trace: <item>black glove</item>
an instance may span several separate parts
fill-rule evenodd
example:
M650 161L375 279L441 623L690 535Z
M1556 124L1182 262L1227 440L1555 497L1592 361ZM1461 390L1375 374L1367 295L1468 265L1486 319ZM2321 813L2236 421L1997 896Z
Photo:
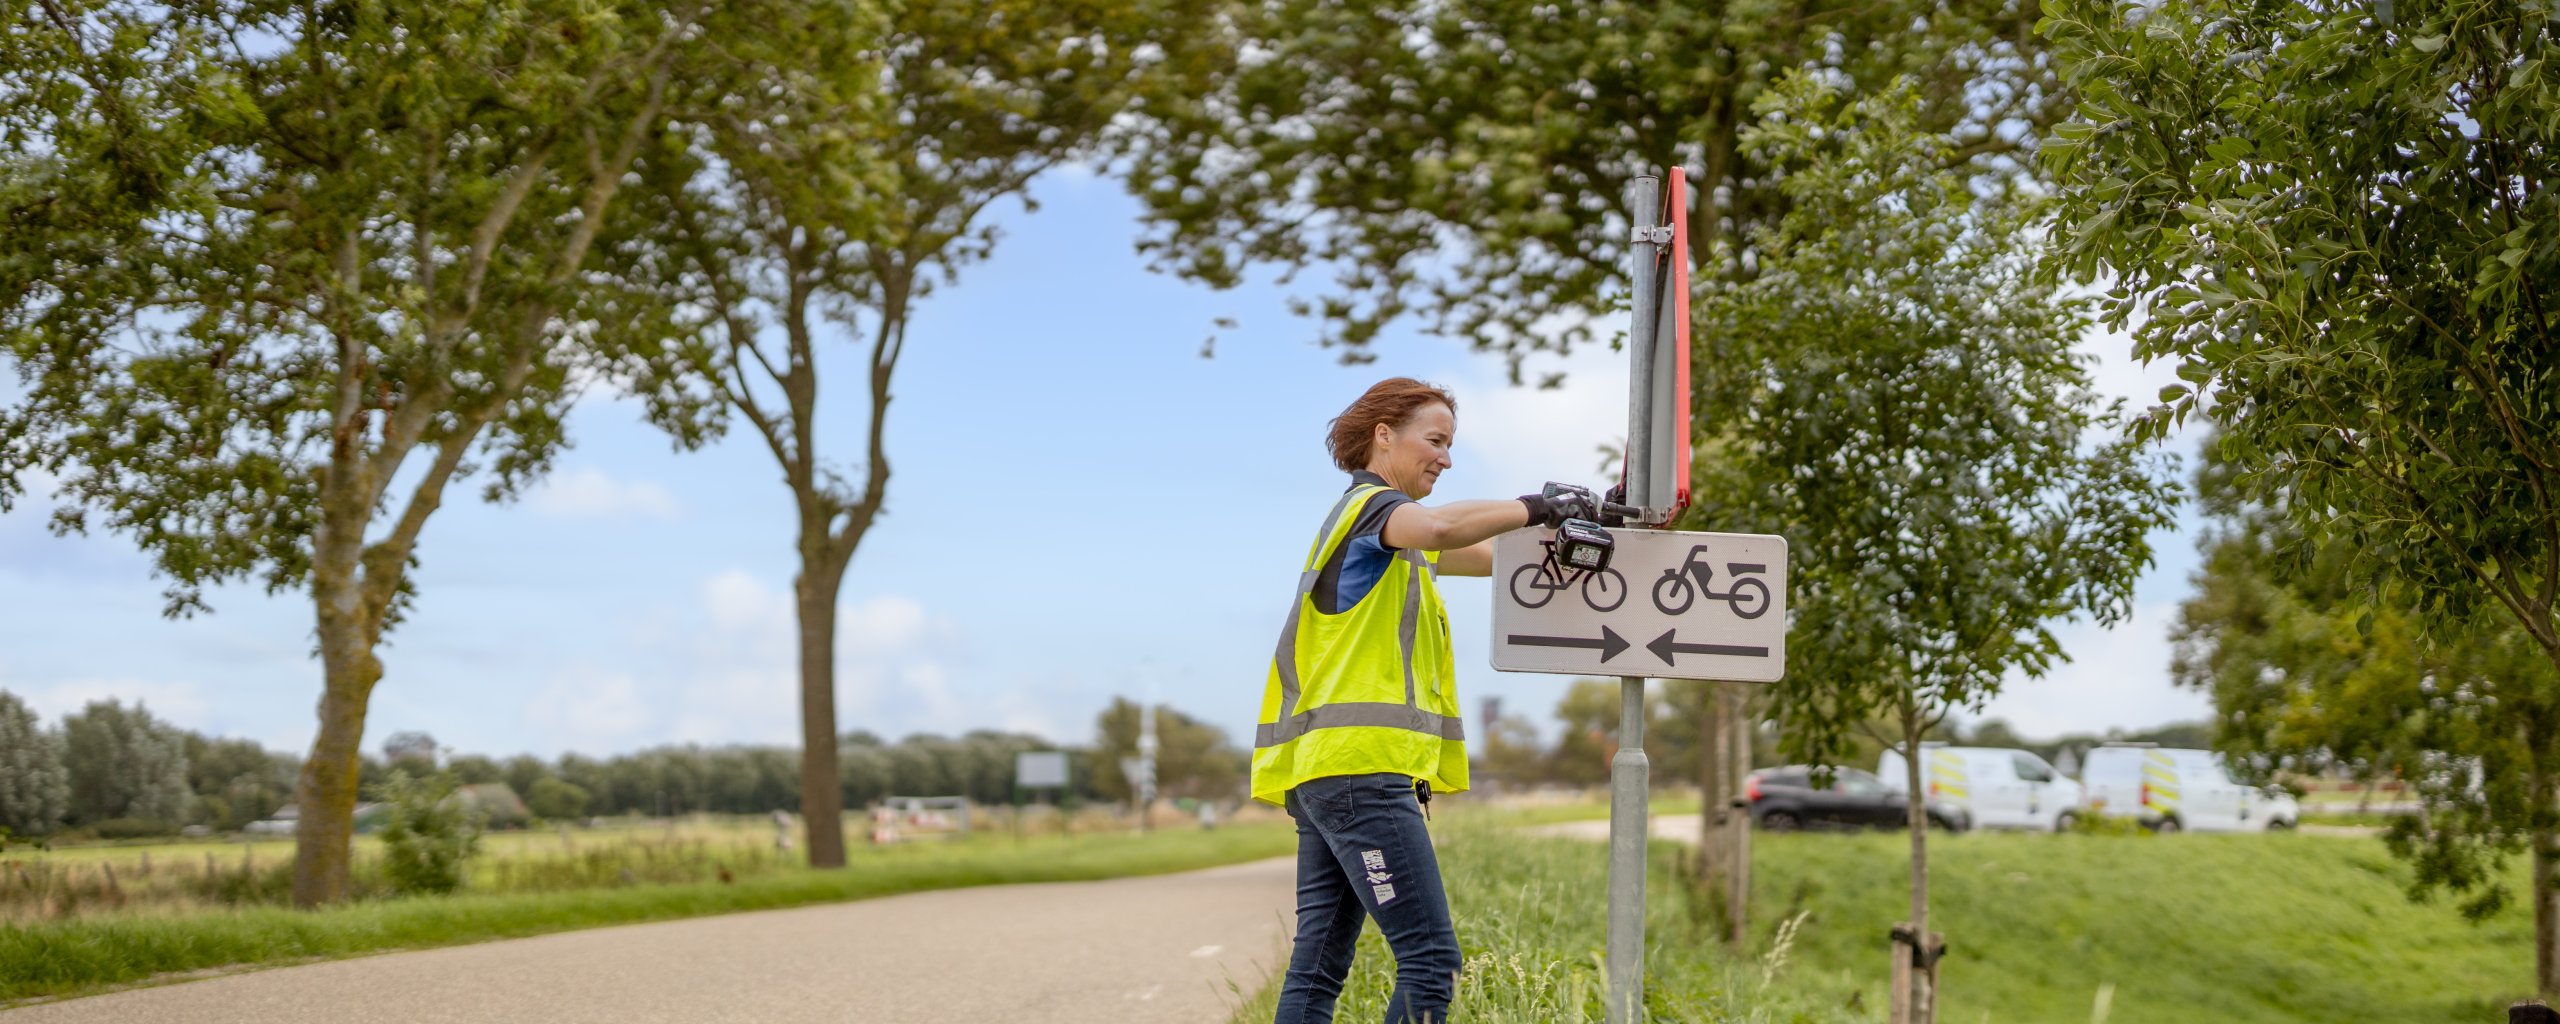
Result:
M1545 495L1532 494L1520 496L1518 500L1523 503L1528 512L1527 527L1552 529L1558 526L1568 517L1557 510L1553 501Z
M1537 495L1523 495L1519 499L1529 511L1529 526L1555 529L1569 519L1593 520L1599 517L1600 501L1589 489L1572 485L1550 482Z

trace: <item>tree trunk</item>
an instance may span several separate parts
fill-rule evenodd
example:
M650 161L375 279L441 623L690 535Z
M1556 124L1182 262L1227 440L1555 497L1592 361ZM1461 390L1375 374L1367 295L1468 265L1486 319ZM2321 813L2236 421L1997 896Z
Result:
M2560 998L2560 890L2555 890L2556 873L2560 873L2560 832L2555 832L2555 789L2560 789L2560 780L2538 760L2531 782L2533 845L2531 880L2535 925L2535 963L2538 993L2545 999Z
M1720 907L1730 898L1726 890L1731 849L1726 833L1730 799L1737 783L1728 777L1730 758L1725 749L1729 739L1723 702L1715 688L1720 684L1709 682L1694 683L1705 688L1700 703L1699 749L1701 813L1701 831L1697 857L1697 885L1709 906Z
M1719 683L1719 697L1729 726L1727 748L1729 763L1724 800L1726 807L1728 853L1727 872L1727 942L1739 947L1748 936L1751 875L1751 834L1748 814L1744 807L1743 781L1749 774L1752 756L1752 717L1748 712L1748 695L1742 684Z
M1927 831L1926 796L1920 781L1921 723L1918 709L1907 701L1902 708L1903 745L1910 851L1910 920L1915 938L1924 955L1933 947L1929 928L1926 838ZM1928 968L1911 970L1911 1024L1928 1024L1934 1020L1934 965Z
M795 580L800 636L800 674L804 748L801 779L801 809L807 832L807 854L810 867L826 869L845 867L846 857L841 809L843 804L835 705L835 644L841 568L823 565L827 555L808 553L804 544L803 569ZM817 526L823 548L825 524Z
M361 746L370 694L381 675L357 586L345 570L316 569L313 589L325 687L318 708L318 731L300 771L297 787L296 855L291 883L294 905L307 908L342 901L349 895L352 816L358 797Z

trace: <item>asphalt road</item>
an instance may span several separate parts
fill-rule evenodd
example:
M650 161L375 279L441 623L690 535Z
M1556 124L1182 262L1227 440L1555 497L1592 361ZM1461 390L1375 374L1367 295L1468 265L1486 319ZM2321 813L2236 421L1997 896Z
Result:
M739 1024L1009 1022L1218 1024L1276 973L1294 900L1294 861L1282 858L1181 874L1105 881L969 888L820 906L634 925L273 969L0 1011L4 1024L441 1024L448 1022L531 1022L535 1024Z
M1698 814L1656 816L1650 819L1649 836L1654 839L1668 839L1694 845L1700 837L1702 821ZM1609 835L1609 823L1604 819L1559 823L1542 827L1539 831L1549 834L1600 841L1606 841ZM2382 829L2363 826L2335 826L2305 824L2297 827L2302 834L2363 838L2381 835Z

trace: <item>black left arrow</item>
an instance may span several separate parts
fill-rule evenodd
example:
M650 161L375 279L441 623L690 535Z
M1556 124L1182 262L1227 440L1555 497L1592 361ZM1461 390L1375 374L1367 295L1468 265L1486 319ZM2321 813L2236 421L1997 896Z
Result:
M1734 645L1686 643L1676 642L1676 628L1665 633L1646 647L1667 665L1674 665L1674 654L1693 654L1723 656L1758 657L1768 657L1769 647Z
M1513 645L1587 649L1597 649L1602 652L1601 661L1605 663L1630 647L1630 643L1604 624L1601 638L1559 637L1513 634L1507 636L1507 642Z

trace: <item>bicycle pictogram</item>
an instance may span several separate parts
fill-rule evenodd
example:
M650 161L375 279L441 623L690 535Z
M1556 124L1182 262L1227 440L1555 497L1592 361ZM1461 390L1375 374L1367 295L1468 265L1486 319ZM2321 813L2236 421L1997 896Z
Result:
M1652 601L1662 614L1677 616L1687 611L1698 597L1727 602L1737 616L1746 619L1758 618L1770 607L1770 587L1757 575L1767 572L1766 564L1726 562L1726 572L1735 578L1729 590L1719 593L1712 587L1713 569L1707 558L1708 545L1700 544L1692 547L1682 565L1665 570L1652 589Z
M1554 539L1539 541L1544 552L1541 563L1521 565L1509 578L1510 594L1521 607L1533 609L1543 607L1558 592L1580 583L1583 601L1592 611L1605 613L1614 610L1624 603L1629 587L1623 574L1613 567L1596 572L1566 568L1557 560Z

